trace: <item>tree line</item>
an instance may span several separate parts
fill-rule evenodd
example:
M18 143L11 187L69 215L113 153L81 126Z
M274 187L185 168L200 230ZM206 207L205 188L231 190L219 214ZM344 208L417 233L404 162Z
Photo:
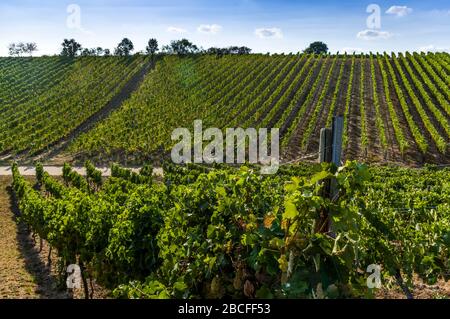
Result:
M245 46L232 46L223 48L213 47L206 49L201 48L186 39L177 40L171 41L170 45L165 45L160 49L157 39L151 38L148 42L145 51L136 53L137 54L147 54L153 56L159 52L163 54L172 54L182 56L197 54L202 54L215 55L219 58L226 55L247 55L253 51ZM65 39L61 45L62 49L60 53L61 56L73 58L79 56L109 56L113 55L120 56L130 56L135 49L133 42L129 38L124 38L113 51L101 47L91 48L83 48L81 44L74 39ZM9 55L18 57L28 53L32 57L33 52L37 51L37 46L35 42L27 43L19 42L21 43L11 43L9 46ZM312 54L325 54L329 51L326 44L318 41L313 43L302 52Z
M159 52L163 54L174 54L182 56L197 54L213 54L220 56L234 54L242 55L245 54L250 54L252 50L250 48L243 46L242 47L234 46L223 48L218 48L214 47L204 50L186 39L177 40L171 41L170 45L165 45L160 49L157 39L152 38L148 41L145 52L139 52L136 54L143 54L154 55ZM61 55L66 57L87 56L106 56L111 55L111 51L109 49L95 48L91 49L85 48L83 49L81 44L73 39L65 39L62 45L62 50ZM117 46L114 50L114 55L119 56L130 56L135 48L133 43L129 38L124 38Z
M23 55L21 54L28 54L32 57L33 52L37 51L37 44L33 42L26 43L20 42L18 43L11 43L8 47L10 57L11 56L16 56L18 57Z

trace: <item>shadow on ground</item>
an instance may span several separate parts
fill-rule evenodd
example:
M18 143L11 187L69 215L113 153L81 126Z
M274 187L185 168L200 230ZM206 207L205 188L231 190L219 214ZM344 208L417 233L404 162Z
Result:
M52 265L45 262L49 253L49 249L48 245L43 245L42 251L39 251L39 240L37 240L37 245L35 245L34 241L26 226L18 220L20 214L12 187L8 186L7 191L10 196L10 208L14 215L14 220L17 224L17 232L16 237L18 244L21 257L24 259L26 269L32 276L37 287L35 292L41 299L68 299L69 295L64 291L58 288L58 282L56 277L52 270Z

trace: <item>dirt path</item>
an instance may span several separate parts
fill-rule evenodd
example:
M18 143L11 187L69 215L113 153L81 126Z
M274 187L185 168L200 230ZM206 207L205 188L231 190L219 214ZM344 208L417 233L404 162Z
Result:
M121 91L110 100L105 106L82 123L71 132L68 136L64 137L47 147L48 151L45 151L31 158L23 158L23 160L28 160L32 162L40 161L50 159L55 157L64 151L70 143L80 135L94 128L97 123L105 119L115 110L119 108L125 101L131 97L132 93L138 89L147 74L154 66L154 62L147 62L142 67L123 87Z
M41 252L38 251L38 246L35 246L33 240L23 225L17 223L17 209L12 200L10 184L12 179L8 177L0 177L0 283L0 299L33 299L42 298L46 299L51 298L68 298L65 292L62 292L57 289L56 281L51 269L45 261L48 254L48 247L44 246Z

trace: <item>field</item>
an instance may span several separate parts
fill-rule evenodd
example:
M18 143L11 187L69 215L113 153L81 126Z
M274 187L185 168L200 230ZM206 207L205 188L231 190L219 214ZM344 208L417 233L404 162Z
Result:
M383 287L400 286L404 296L411 296L418 278L426 285L438 285L432 297L449 297L439 294L448 279L450 238L450 170L429 166L423 169L372 168L349 161L341 170L325 165L297 165L283 168L276 176L264 177L256 173L251 167L236 169L225 167L210 168L194 165L185 167L168 164L164 166L164 179L155 181L148 169L143 169L139 175L117 166L112 167L113 176L104 180L91 164L87 164L87 178L81 177L66 164L62 181L52 178L38 164L36 184L26 180L13 167L13 187L21 213L21 220L58 252L60 265L79 264L88 278L92 278L112 291L114 297L139 298L319 298L373 297L377 291L366 287L368 265L380 265ZM321 196L321 183L335 176L340 197L332 201ZM325 211L332 212L328 221L317 219ZM325 229L328 222L332 223L333 235Z
M204 127L280 128L283 160L287 162L317 152L320 129L330 125L334 115L344 115L345 122L343 155L345 159L358 159L367 162L392 162L420 165L424 163L449 164L450 118L450 56L446 54L407 54L397 54L320 56L308 55L256 55L215 57L207 55L183 58L168 56L157 59L153 69L146 74L129 98L123 91L134 74L147 68L151 62L146 58L90 57L68 61L60 58L0 59L1 115L0 153L5 159L15 158L20 161L41 158L49 160L63 153L65 158L107 163L112 161L139 164L150 161L157 163L168 155L173 144L169 136L174 129L180 127L192 128L195 119L203 120ZM109 113L102 117L97 117L106 104ZM117 103L113 106L107 104L113 97ZM48 152L56 147L57 151Z
M31 154L44 150L62 138L68 135L80 125L107 105L114 96L120 92L127 81L131 79L134 74L143 67L144 60L140 58L123 59L114 57L110 58L96 58L92 57L76 60L57 57L26 59L16 58L0 58L0 108L1 112L0 123L0 152L5 154L9 152Z
M157 298L375 298L403 297L450 298L450 242L450 54L398 54L340 55L227 55L220 57L204 54L181 57L173 55L118 57L80 57L0 58L0 165L12 167L11 177L0 176L0 297L47 298L68 298L74 291L64 292L67 266L75 264L81 266L83 287L74 297ZM203 120L203 128L280 128L282 165L276 175L260 175L258 166L174 165L169 159L173 144L170 133L178 127L193 129L194 120ZM331 125L334 116L344 116L342 167L327 164L303 163L317 161L320 130ZM367 284L374 267L380 270L381 291ZM50 176L43 165L63 165L62 176ZM35 166L35 177L21 175L19 165ZM110 167L111 176L103 176L99 166ZM86 175L80 175L74 166L85 166ZM325 189L333 185L334 195ZM0 174L9 170L0 166ZM153 167L162 173L156 177Z

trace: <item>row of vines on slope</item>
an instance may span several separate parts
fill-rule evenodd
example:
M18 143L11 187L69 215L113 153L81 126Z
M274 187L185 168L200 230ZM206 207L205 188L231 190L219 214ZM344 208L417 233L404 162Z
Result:
M231 127L280 129L282 152L288 161L308 153L318 143L320 126L329 126L334 115L344 115L344 151L348 146L360 148L350 156L363 159L392 158L412 162L428 159L445 164L450 161L447 155L450 136L450 103L448 54L397 54L317 56L308 54L227 56L219 59L207 55L186 57L166 56L155 62L155 69L146 76L144 82L120 108L92 130L81 135L70 145L69 152L83 160L104 161L115 160L139 165L147 161L165 159L176 142L170 139L174 128L185 127L192 130L194 120L203 120L205 127L216 127L222 130ZM125 59L117 57L85 57L77 59L52 58L0 59L0 154L34 154L45 149L71 132L93 114L100 110L147 61L142 56ZM387 144L395 142L403 157L387 156L398 148ZM371 142L371 134L378 134L381 149ZM374 109L369 104L368 94L373 95ZM374 112L373 118L368 118L372 108ZM385 100L388 113L383 111Z

